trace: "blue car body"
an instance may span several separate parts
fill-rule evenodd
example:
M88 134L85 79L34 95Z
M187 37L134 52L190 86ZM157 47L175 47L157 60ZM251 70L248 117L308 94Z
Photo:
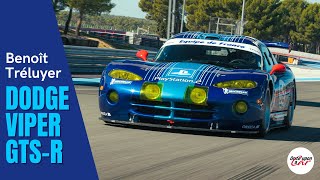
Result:
M180 62L170 61L166 62L133 60L122 60L114 61L107 65L102 74L99 93L99 105L101 113L101 119L109 123L116 123L159 127L211 131L218 131L236 133L257 133L266 132L270 129L275 127L290 126L292 122L293 112L295 104L295 83L294 76L290 68L286 66L286 72L270 74L272 67L278 63L273 60L269 62L262 52L268 48L265 45L254 38L242 36L228 36L217 34L194 33L188 32L176 35L171 39L194 40L199 40L205 42L237 42L237 44L249 44L256 47L260 50L263 56L261 61L264 65L259 69L239 69L227 68L216 65L181 61ZM162 88L160 101L152 101L141 98L141 92L144 82L160 84ZM186 92L189 87L198 87L206 89L207 95L207 100L205 105L194 104L186 101ZM233 80L250 80L256 82L257 86L251 89L221 88L214 86L220 82L232 81ZM109 72L116 69L125 70L137 74L143 78L139 81L133 81L113 78L109 76ZM234 107L238 101L243 101L247 103L248 107L247 112L243 114L236 113ZM108 95L115 90L119 95L119 101L115 103L110 102ZM267 93L270 93L270 109L265 108L266 104Z

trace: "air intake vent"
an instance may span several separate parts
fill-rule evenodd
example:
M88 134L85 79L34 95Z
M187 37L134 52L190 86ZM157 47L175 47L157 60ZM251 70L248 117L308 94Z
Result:
M219 37L210 36L206 36L208 37L205 37L205 39L212 40L219 40Z

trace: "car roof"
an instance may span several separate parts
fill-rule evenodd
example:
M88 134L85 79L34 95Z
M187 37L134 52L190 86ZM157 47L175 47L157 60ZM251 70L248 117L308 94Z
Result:
M281 42L277 42L265 41L261 41L268 47L273 47L278 48L289 49L290 47L291 46L287 43Z
M264 43L252 37L247 36L233 35L228 35L212 33L194 32L183 32L173 36L171 39L181 38L186 39L199 39L216 40L230 42L244 43L245 44L253 45L259 48L259 45Z

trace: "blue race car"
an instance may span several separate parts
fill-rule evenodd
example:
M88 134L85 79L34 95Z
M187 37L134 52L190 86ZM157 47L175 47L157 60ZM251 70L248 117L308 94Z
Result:
M295 78L289 67L276 61L265 44L253 38L245 36L232 36L194 32L184 32L176 35L165 43L161 48L154 59L147 61L148 52L144 50L138 51L137 56L143 60L120 60L109 63L102 73L99 91L99 104L102 120L109 123L137 125L178 129L236 133L253 133L263 136L272 128L284 127L289 128L292 123L296 100L296 91Z

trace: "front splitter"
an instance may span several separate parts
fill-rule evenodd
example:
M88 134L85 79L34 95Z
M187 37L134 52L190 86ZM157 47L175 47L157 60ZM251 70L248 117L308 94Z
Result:
M170 125L165 125L153 124L127 121L112 120L101 117L100 118L100 119L107 123L114 124L126 125L135 126L150 127L155 128L172 129L179 130L198 131L207 132L220 133L224 133L241 134L257 134L260 132L258 131L248 131L230 130L212 129L198 128L186 127Z

